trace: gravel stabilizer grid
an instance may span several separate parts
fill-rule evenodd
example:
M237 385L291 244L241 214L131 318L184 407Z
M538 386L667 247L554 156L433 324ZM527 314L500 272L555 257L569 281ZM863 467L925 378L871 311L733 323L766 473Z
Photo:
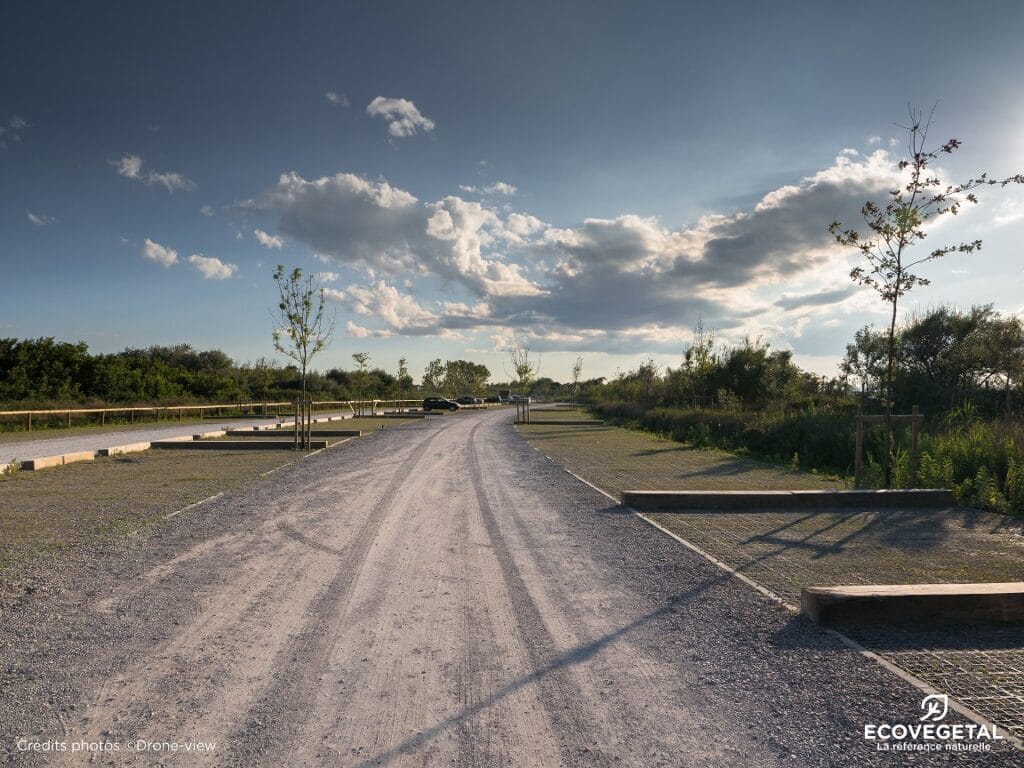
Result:
M734 513L662 512L646 515L736 571L773 591L792 605L799 605L801 587L843 584L993 582L1020 580L1024 549L1021 523L999 515L960 510L819 511ZM848 636L939 691L944 692L1019 738L1024 738L1024 640L1019 626L976 626L944 629L904 627L840 628ZM590 467L578 464L584 441L576 437L567 457L574 473L601 477L627 483L635 478L637 487L651 487L652 479L634 470L628 461L599 450L585 458ZM714 464L714 453L677 452L682 469L674 471L663 459L675 453L652 439L651 451L662 457L660 487L669 489L703 483L701 468L692 466L702 459L707 463L707 476L714 483L722 470ZM762 476L762 467L731 458L730 474L738 486L748 486L743 469ZM639 456L643 435L628 433L629 453ZM550 460L559 462L558 440L542 443Z

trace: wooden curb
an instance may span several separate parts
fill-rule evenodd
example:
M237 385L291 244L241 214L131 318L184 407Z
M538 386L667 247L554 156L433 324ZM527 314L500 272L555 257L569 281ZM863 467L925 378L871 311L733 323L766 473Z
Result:
M803 588L801 592L801 612L819 624L900 624L911 623L935 625L952 625L990 622L1003 623L1024 622L1024 582L1003 583L882 585L868 585Z
M864 510L891 509L945 508L957 506L953 491L946 489L915 489L911 490L847 490L739 491L711 491L627 490L622 492L622 503L626 506L646 510L696 510L728 512L733 511L801 509L816 508L843 508Z

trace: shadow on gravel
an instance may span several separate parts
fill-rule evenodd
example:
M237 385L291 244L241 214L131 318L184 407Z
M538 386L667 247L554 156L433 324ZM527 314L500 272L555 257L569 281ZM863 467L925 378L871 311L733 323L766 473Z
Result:
M980 651L993 650L1024 650L1024 633L1019 625L990 624L962 625L951 627L939 627L913 624L881 626L857 624L840 624L833 628L875 652L923 650L941 651L966 650ZM788 650L807 649L822 650L824 631L804 615L795 615L786 625L771 636L772 645ZM836 642L836 649L848 650L846 646Z
M668 618L687 605L698 601L706 591L733 578L728 574L724 573L703 581L692 588L670 598L658 608L615 630L587 643L578 645L556 656L538 668L505 684L486 697L464 708L430 728L420 732L387 751L361 761L355 768L385 765L418 749L449 729L457 726L518 691L531 685L542 683L549 676L562 673L566 669L586 662L625 636L660 620ZM601 511L606 513L618 508L609 508Z
M953 536L959 514L948 510L890 510L871 512L852 510L835 509L812 512L783 522L774 527L744 539L743 544L764 543L774 547L774 551L760 559L795 549L809 551L813 560L840 553L848 546L884 547L911 553L940 548ZM782 535L789 532L797 532L793 537Z
M941 651L962 650L984 651L993 650L1024 650L1024 632L1019 624L977 624L945 628L921 625L878 627L859 625L837 626L838 630L873 650L882 651L927 650Z
M845 652L851 650L835 637L827 633L819 626L802 614L796 614L791 617L783 627L770 636L769 641L775 647L785 650L813 650L817 652L832 650Z

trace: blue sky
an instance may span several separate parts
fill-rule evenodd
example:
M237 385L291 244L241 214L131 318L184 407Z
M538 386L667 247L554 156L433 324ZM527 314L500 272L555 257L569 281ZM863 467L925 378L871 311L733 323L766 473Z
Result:
M1024 171L1024 6L1018 3L930 3L927 11L884 3L415 3L7 3L0 10L0 265L4 285L0 335L85 340L95 352L179 342L224 350L241 362L271 355L274 264L320 272L338 318L338 334L314 367L350 366L352 352L368 351L373 365L393 370L404 355L416 374L434 357L478 359L502 379L507 346L517 340L540 354L543 374L565 379L579 355L587 377L633 368L647 357L675 366L699 316L726 343L760 335L810 369L830 374L857 327L884 321L881 302L847 277L854 257L830 246L825 228L835 216L854 222L860 205L893 183L908 101L936 111L935 137L965 142L940 168L955 181L985 170L998 177ZM934 283L910 295L906 308L993 303L1002 312L1022 312L1024 189L982 190L982 204L932 232L928 245L982 237L981 254L949 257L924 269Z

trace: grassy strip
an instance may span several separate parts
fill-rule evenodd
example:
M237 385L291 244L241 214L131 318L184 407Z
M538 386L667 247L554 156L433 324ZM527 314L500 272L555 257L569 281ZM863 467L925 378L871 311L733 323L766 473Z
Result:
M671 489L688 490L783 490L843 488L842 482L815 474L790 471L771 464L736 456L717 449L698 449L646 433L609 426L584 426L534 425L526 424L517 428L540 450L610 493L617 494L626 489L635 490ZM581 418L564 412L567 418Z
M845 584L1006 581L1019 580L1024 559L1024 525L1004 516L967 510L934 510L842 512L804 510L799 512L722 513L661 513L649 515L657 522L791 601L798 602L801 586ZM625 489L758 490L843 487L840 483L805 473L791 472L716 450L697 450L645 433L613 427L562 427L555 425L521 425L518 429L537 448L578 475L615 495Z
M188 451L162 452L155 451L108 458L37 472L17 472L0 478L0 595L34 580L43 568L83 545L112 540L162 519L165 515L220 492L234 490L259 477L262 473L296 458L293 451L245 452L218 451L192 452Z

